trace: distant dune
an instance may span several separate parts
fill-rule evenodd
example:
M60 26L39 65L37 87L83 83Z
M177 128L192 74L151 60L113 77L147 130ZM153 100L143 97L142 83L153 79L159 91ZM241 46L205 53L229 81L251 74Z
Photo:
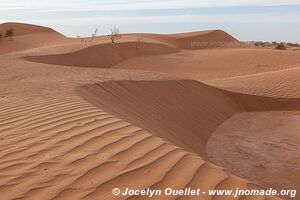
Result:
M70 53L54 55L23 57L27 60L36 62L67 66L84 67L92 67L109 68L121 62L131 58L149 55L162 55L176 53L181 49L195 49L208 48L212 46L201 46L201 42L207 42L218 46L214 47L221 47L222 43L233 42L238 42L238 41L223 31L217 30L215 31L207 31L176 34L169 35L151 34L139 34L133 35L131 34L125 35L125 40L133 37L137 37L136 41L125 42L121 42L114 45L106 43L93 46ZM194 42L200 45L200 46L194 45L191 44ZM138 44L137 39L142 39ZM204 45L209 45L205 43Z
M172 34L135 34L138 36L142 38L149 38L169 44L181 49L201 49L217 47L229 47L239 43L239 41L230 35L225 32L221 30L214 30L210 31L202 31L186 33Z
M61 34L50 28L46 27L29 24L19 23L7 22L9 23L6 23L0 24L0 32L3 33L9 28L11 27L15 29L15 36L19 36L32 34L49 33L60 35L62 36Z
M56 43L60 40L64 40L64 36L50 28L39 26L29 24L17 23L2 23L4 24L0 24L0 32L4 37L6 29L10 28L11 26L14 30L15 28L14 37L14 42L12 46L9 41L3 37L0 41L0 54L1 54L18 51L33 48Z
M157 43L143 43L141 47L137 46L136 42L124 42L122 43L118 43L114 45L105 43L86 48L75 52L63 54L53 55L37 56L23 57L27 60L36 62L52 64L68 66L83 67L105 68L109 68L125 60L136 57L146 55L160 55L179 52L177 49L169 46Z

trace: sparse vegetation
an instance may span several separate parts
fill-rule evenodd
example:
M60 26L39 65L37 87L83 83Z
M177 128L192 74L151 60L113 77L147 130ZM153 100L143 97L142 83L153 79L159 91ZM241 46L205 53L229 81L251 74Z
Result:
M256 46L261 47L274 47L275 49L282 50L286 50L288 46L289 47L300 47L300 45L296 43L295 44L291 43L287 43L281 42L279 43L275 41L271 42L255 41L252 43Z
M275 49L282 50L286 50L286 46L285 43L281 42L282 43L273 42L272 43L275 47Z
M272 43L268 42L259 41L255 41L253 42L255 46L262 47L271 47L272 45Z
M119 28L115 27L114 28L110 30L110 35L109 36L112 43L113 44L115 44L116 40L120 39L121 37Z
M9 39L9 41L13 41L13 38L15 30L11 25L11 27L7 29L5 33L5 37L8 37Z
M296 43L287 43L287 46L294 47L300 47L300 44Z
M272 42L272 43L274 47L276 47L278 43L275 41Z
M97 35L98 29L96 27L95 30L93 34L92 33L91 38L89 42L92 42Z

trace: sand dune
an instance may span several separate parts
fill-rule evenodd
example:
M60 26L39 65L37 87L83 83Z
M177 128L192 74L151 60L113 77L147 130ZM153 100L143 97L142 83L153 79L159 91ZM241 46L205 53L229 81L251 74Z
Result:
M133 36L137 36L141 38L148 38L163 42L174 46L175 47L182 49L201 49L217 47L236 47L236 46L239 42L239 41L227 33L221 30L211 30L209 31L202 31L186 33L172 34L133 34Z
M300 109L300 99L283 99L268 98L227 92L211 87L207 86L196 81L185 80L171 81L133 81L105 82L92 85L83 86L79 88L79 92L83 98L98 106L103 106L110 112L121 118L133 123L168 140L173 142L177 145L190 150L202 156L206 155L205 145L212 132L223 122L238 112L251 111L286 110L291 110Z
M50 33L59 35L63 36L61 34L54 30L50 28L36 25L20 23L8 22L9 23L4 23L0 24L0 32L3 33L5 32L5 30L11 27L15 29L15 31L14 35L17 36L32 34L46 33Z
M206 31L187 33L166 35L156 34L126 34L122 37L124 41L114 45L107 43L94 45L85 49L81 49L70 53L53 55L23 57L27 60L35 62L45 63L58 65L82 67L92 67L109 68L114 66L123 61L128 60L131 58L153 55L162 55L176 53L180 51L177 49L191 49L208 48L213 46L206 47L194 45L192 45L193 42L200 43L202 42L213 43L219 47L224 43L234 42L238 42L238 41L223 31L217 30L213 31ZM138 43L136 38L143 39ZM95 40L99 41L100 38ZM149 42L148 39L152 39Z
M118 185L121 189L128 187L133 189L173 187L179 189L186 187L200 187L204 190L216 188L233 188L237 185L241 188L254 188L258 187L237 177L210 163L203 160L199 157L173 145L136 126L117 118L102 110L92 106L78 97L72 96L63 98L29 101L17 104L13 102L5 104L5 109L1 104L0 127L1 138L0 165L0 171L2 175L0 182L0 192L3 199L100 199L121 199L113 196L110 191ZM203 199L210 199L211 197L203 195ZM168 198L161 196L162 200Z
M53 55L37 56L23 57L27 60L36 62L52 64L68 66L83 67L109 68L123 61L131 58L140 56L145 55L159 55L173 53L177 52L178 50L172 47L165 45L161 44L149 43L143 43L141 47L137 46L136 42L125 42L121 43L118 43L114 45L106 43L93 46L75 52L64 54Z
M296 72L300 62L298 52L285 52L261 49L241 49L231 48L207 49L200 45L192 46L192 42L217 44L210 47L226 47L222 44L239 42L221 30L166 35L156 34L124 34L121 40L114 46L110 44L107 36L96 37L92 42L83 42L79 39L67 38L49 28L23 24L10 23L0 25L0 30L4 30L12 25L16 28L16 35L12 43L3 38L0 42L0 131L0 198L5 200L20 199L149 199L141 196L113 196L111 192L113 188L118 187L123 190L127 187L133 189L162 189L169 187L176 189L190 188L213 189L262 189L271 185L279 189L285 186L279 180L286 179L291 186L297 186L296 177L292 175L299 167L292 156L283 157L285 153L298 153L294 145L299 144L279 134L278 130L285 131L291 128L290 137L295 137L298 130L298 117L295 111L300 109L299 99L282 97L298 97ZM241 164L231 165L220 159L236 151L231 158L235 163L240 160L246 163L250 161L247 152L252 149L241 145L245 144L257 145L256 140L268 141L268 152L264 147L258 151L274 157L276 164L286 166L278 170L290 170L291 173L277 173L271 170L267 173L262 173L261 169L246 174L238 168ZM193 80L186 80L184 77L205 81L218 87L239 92L235 93L215 88ZM209 196L205 193L200 199L237 199L230 196ZM282 86L267 92L267 88L271 88L271 80L282 80ZM274 197L238 196L240 200L251 199L279 199ZM193 197L161 196L152 199L193 199ZM228 130L244 137L227 141ZM278 148L276 139L271 137L273 133L286 142ZM256 163L261 168L266 167L264 162L272 163L272 159L267 158ZM272 94L278 98L268 98L240 93L251 93L259 95ZM267 179L275 174L278 179L271 184ZM137 50L136 42L141 36L143 43ZM261 122L268 118L268 127L262 127ZM279 153L278 149L284 152L281 156L276 156L269 152ZM262 135L254 134L256 126L260 129ZM234 126L236 122L243 124L246 128ZM257 82L259 86L257 90L250 82ZM246 112L269 111L264 113L243 113ZM274 133L273 126L277 128Z
M197 82L191 81L122 81L120 82L106 82L93 85L89 85L79 88L79 92L82 97L96 105L103 106L112 113L139 126L144 128L151 132L159 134L159 136L167 139L182 147L191 150L205 157L205 144L209 137L211 132L226 119L242 109L238 104L235 104L234 100L220 91L215 90Z
M140 70L157 71L167 73L175 74L202 81L223 78L227 78L245 75L256 74L264 72L269 72L291 68L300 67L300 55L298 52L286 51L281 51L269 49L262 49L248 48L238 49L231 48L227 49L210 49L204 50L182 51L175 54L148 56L144 56L127 60L113 67L115 68L132 69Z
M159 137L172 142L176 145L199 155L229 169L239 175L265 186L280 189L285 188L286 184L295 189L299 183L299 179L291 174L297 173L298 164L294 162L299 153L296 147L300 143L288 138L296 138L297 129L297 121L290 124L281 122L280 118L272 118L275 112L269 112L270 123L266 124L266 120L253 118L255 123L263 123L259 125L253 124L254 131L264 128L269 134L263 132L261 136L255 136L247 129L248 121L247 114L236 114L246 112L282 110L300 110L300 99L280 98L271 98L235 93L219 90L191 80L170 80L166 81L134 81L104 82L92 85L81 86L78 93L85 99L95 105L101 107L117 116L141 127ZM246 133L252 139L250 145L261 142L276 146L277 150L274 154L281 154L274 157L267 153L268 149L262 151L258 150L259 146L238 146L248 142L249 138L242 138L242 133ZM278 129L278 123L282 124L286 130L294 126L292 137L282 135L283 129ZM234 121L237 134L227 139L226 137L232 130L230 121L237 118L241 121ZM292 142L291 148L282 147L278 149L276 145L282 145L278 138L285 138L286 143ZM268 170L265 178L261 178L269 163L274 164L272 170ZM278 137L273 144L274 130L273 125L277 131ZM229 123L228 130L221 129ZM290 173L277 173L282 170ZM242 162L240 160L246 160L241 164L233 164ZM291 119L298 115L290 115ZM239 129L241 124L245 129ZM226 145L227 152L222 147ZM253 157L258 160L253 163ZM276 181L271 177L276 176ZM287 165L287 159L291 165ZM236 142L236 146L231 145ZM248 152L243 155L243 151Z
M300 83L299 79L300 75L300 67L291 68L287 69L273 71L247 75L243 76L238 76L229 78L210 80L205 82L213 86L226 89L235 92L241 92L256 95L275 97L300 98Z
M53 44L61 42L66 39L63 35L57 32L50 28L39 26L29 24L17 23L3 23L5 24L0 24L0 32L4 36L6 29L10 28L11 27L15 29L14 36L14 42L9 42L6 38L2 38L0 41L0 54L3 54L22 50L29 49L46 45Z
M234 92L273 97L300 98L299 82L300 56L299 52L287 51L281 51L269 49L261 49L249 48L247 49L213 49L203 50L183 51L173 54L153 56L144 56L131 59L122 62L114 66L114 68L156 71L178 75L202 81L207 84Z

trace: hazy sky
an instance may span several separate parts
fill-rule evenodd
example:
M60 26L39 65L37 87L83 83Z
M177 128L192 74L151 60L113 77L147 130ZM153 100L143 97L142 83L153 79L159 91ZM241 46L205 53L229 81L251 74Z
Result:
M243 40L259 40L300 42L300 0L189 0L61 0L57 1L53 0L0 0L0 22L14 21L38 24L51 27L68 36L89 35L93 32L94 28L99 28L99 34L107 34L112 26L118 26L123 33L132 32L141 32L170 33L203 30L206 29L221 29L226 31L238 39Z

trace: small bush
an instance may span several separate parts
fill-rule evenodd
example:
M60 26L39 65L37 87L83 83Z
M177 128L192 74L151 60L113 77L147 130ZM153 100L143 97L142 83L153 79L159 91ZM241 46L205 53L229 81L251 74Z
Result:
M110 30L110 35L109 36L113 45L114 43L115 45L115 41L119 39L120 38L121 38L120 32L119 28L115 27L114 28Z
M92 42L97 35L98 29L96 27L95 30L93 34L92 34L89 42Z
M13 41L13 38L15 30L11 25L11 27L7 29L5 33L5 37L8 37L9 39L9 41Z
M274 43L275 49L282 50L286 50L286 46L285 43L281 43L283 42L279 43Z

